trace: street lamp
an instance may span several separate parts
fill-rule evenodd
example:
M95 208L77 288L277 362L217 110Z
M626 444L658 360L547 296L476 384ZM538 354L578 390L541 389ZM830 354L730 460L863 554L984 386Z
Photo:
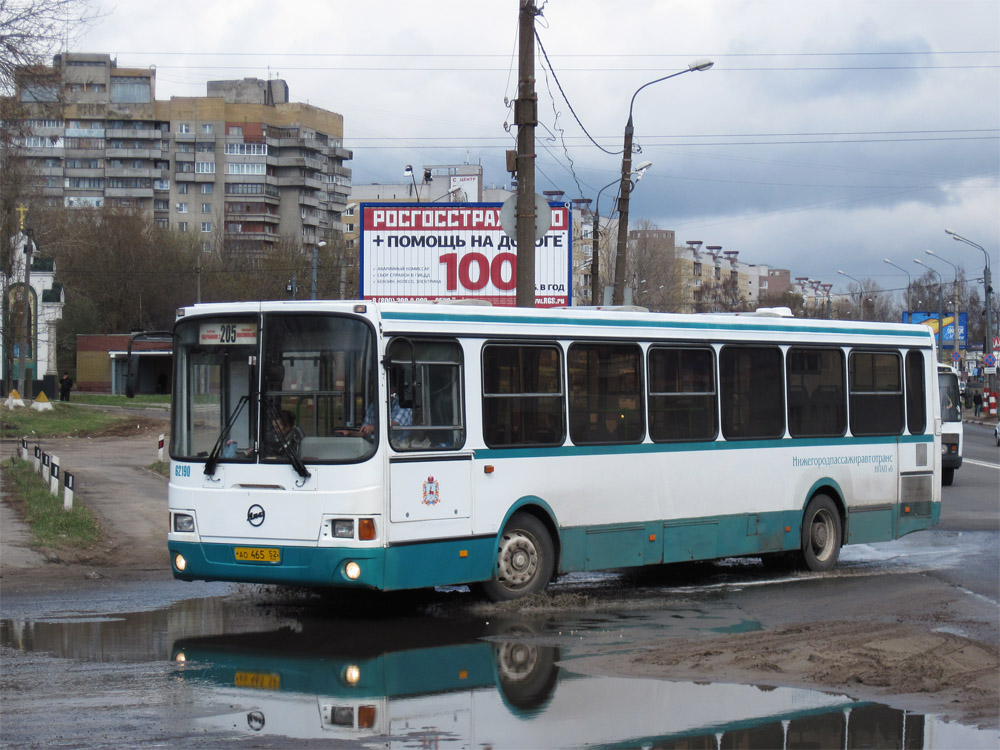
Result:
M953 287L953 361L958 362L959 360L958 354L959 350L959 306L958 283L958 266L955 264L937 255L928 249L924 252L952 266L955 272ZM943 332L942 330L942 346L944 341Z
M312 267L311 290L311 299L316 300L317 278L318 253L319 249L327 245L326 241L320 241L319 243L313 246L312 255Z
M596 305L602 304L602 299L599 272L600 267L599 258L599 205L600 197L604 190L611 186L620 184L618 178L603 187L598 192L593 213L592 246L591 279L591 304ZM630 177L635 174L635 179L629 181L629 188L633 187L635 182L639 181L645 173L652 165L652 161L642 161L635 169L630 172ZM616 266L616 279L617 277L617 264Z
M650 85L691 72L709 70L714 64L713 60L699 59L689 64L687 69L651 81L639 87L632 96L630 103L629 114L624 133L624 143L621 172L621 186L618 204L619 220L614 286L613 304L622 305L624 301L624 280L626 265L628 225L629 195L632 170L631 164L633 140L633 109L635 99L639 92Z
M864 319L864 305L865 299L864 288L862 282L856 278L848 274L841 270L838 270L837 273L846 277L856 282L859 286L859 292L861 312L861 319Z
M943 278L938 271L918 259L914 259L914 262L922 266L938 277L938 285L939 289L938 296L938 332L940 345L943 345L944 340L943 331L943 319L944 315L943 308L943 299L942 294Z
M409 176L413 184L414 189L414 193L416 197L416 202L420 202L419 190L418 189L415 180L415 176L413 170L412 165L406 165L404 172L404 177Z
M984 344L984 353L993 351L992 324L992 292L990 258L989 253L980 245L969 240L950 229L944 231L955 240L979 249L984 253L985 263L983 275L984 295L986 314L986 340ZM990 393L995 393L995 375L990 375L988 379Z
M893 263L888 258L884 258L884 262L902 271L907 276L906 305L907 315L909 316L911 310L910 305L910 297L911 277L910 273L901 267Z

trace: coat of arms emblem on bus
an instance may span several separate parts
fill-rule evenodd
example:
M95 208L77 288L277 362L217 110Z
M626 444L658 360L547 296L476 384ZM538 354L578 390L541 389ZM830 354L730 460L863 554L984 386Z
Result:
M422 503L429 506L437 505L440 501L440 491L439 484L433 476L429 476L423 484L423 498Z

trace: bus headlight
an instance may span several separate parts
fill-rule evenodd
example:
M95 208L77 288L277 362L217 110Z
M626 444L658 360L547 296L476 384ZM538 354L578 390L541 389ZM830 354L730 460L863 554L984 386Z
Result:
M345 538L354 539L354 521L349 519L343 520L337 520L332 521L333 531L333 536L336 538Z
M195 530L194 518L191 514L177 513L173 516L173 532L189 533L193 533Z
M360 670L358 666L354 664L347 666L344 672L344 680L348 685L355 686L360 680Z
M186 568L186 559L179 553L175 555L174 562L174 566L179 572L183 572Z
M356 580L360 577L361 573L360 565L356 562L352 561L345 564L345 575L351 580Z

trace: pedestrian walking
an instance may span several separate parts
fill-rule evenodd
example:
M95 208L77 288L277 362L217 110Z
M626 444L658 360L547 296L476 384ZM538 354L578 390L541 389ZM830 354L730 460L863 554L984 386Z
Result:
M983 400L981 391L976 391L973 397L974 417L979 418Z
M68 372L64 372L60 380L59 386L60 394L60 401L70 402L70 392L73 385L73 381Z

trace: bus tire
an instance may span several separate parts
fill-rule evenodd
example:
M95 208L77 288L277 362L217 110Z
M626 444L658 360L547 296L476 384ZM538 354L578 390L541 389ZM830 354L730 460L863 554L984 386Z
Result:
M499 539L495 572L492 580L483 583L481 587L486 596L493 601L508 601L542 591L550 580L554 570L554 547L549 534L543 523L530 514L519 512L511 516Z
M950 486L953 484L955 469L953 468L943 468L942 471L942 486Z
M838 508L829 496L822 494L816 496L808 503L803 519L801 538L801 547L803 562L808 570L818 572L831 570L837 563L842 542L842 523Z

